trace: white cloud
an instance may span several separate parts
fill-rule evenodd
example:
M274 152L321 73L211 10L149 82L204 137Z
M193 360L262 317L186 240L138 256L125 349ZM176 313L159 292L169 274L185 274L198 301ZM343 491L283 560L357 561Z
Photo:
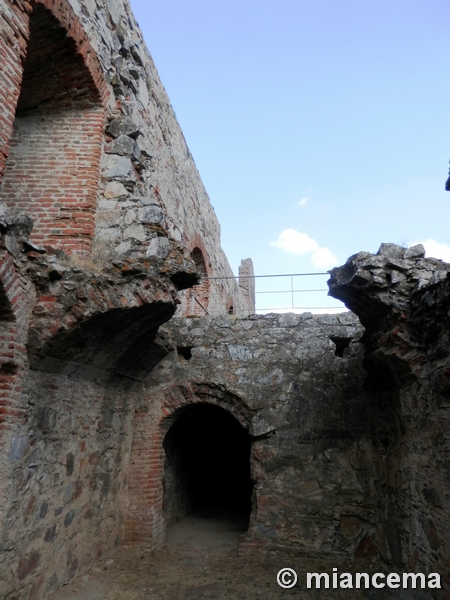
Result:
M422 243L425 249L427 257L432 257L440 259L446 262L450 263L450 246L436 241L432 239L428 239Z
M298 203L299 206L303 206L306 205L309 200L309 198L307 197L305 197L301 199Z
M281 231L276 241L271 241L270 244L280 248L291 254L299 256L306 254L311 254L311 261L315 267L324 268L336 265L339 262L329 249L325 247L319 247L318 243L307 234L299 232L294 229L290 228Z
M333 266L339 264L337 259L328 248L324 247L320 248L312 254L311 258L313 265L319 268L325 268Z
M296 255L301 255L319 250L319 247L316 241L311 238L305 233L298 232L294 229L284 229L279 235L278 240L269 242L271 245L279 247L289 253Z

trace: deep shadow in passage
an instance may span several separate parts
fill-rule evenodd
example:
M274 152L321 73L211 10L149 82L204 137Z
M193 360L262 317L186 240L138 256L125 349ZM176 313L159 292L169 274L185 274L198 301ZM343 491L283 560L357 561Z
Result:
M178 417L167 433L164 442L165 458L164 481L164 504L163 508L166 525L171 525L191 513L228 519L234 519L242 523L243 531L247 530L251 508L251 498L253 485L250 476L250 460L251 438L249 434L231 414L219 407L207 404L195 404L181 410Z

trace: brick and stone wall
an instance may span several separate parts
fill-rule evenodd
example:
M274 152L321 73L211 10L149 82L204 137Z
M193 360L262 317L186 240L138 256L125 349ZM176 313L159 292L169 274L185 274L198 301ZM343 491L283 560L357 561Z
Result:
M25 34L26 57L14 79L15 95L9 98L11 109L5 129L10 132L12 112L15 108L14 128L6 142L8 157L3 173L0 197L9 208L18 209L32 218L35 226L30 239L36 243L54 244L67 251L89 251L94 235L101 147L104 125L104 101L107 94L106 84L101 74L99 65L87 39L78 22L68 24L64 14L49 2L42 2L16 15L15 30ZM80 51L84 43L85 57Z
M147 380L137 413L130 469L130 509L125 536L155 549L164 542L164 437L182 409L204 403L221 407L233 415L250 434L252 439L250 456L251 474L254 484L249 530L241 544L241 551L257 548L301 552L324 556L333 554L341 558L374 558L376 554L376 525L367 413L367 395L363 387L365 372L362 366L361 326L351 313L338 316L274 315L244 318L233 317L174 319L160 329L161 337L174 348L155 368Z
M231 301L244 314L252 311L252 299L240 291L220 245L220 228L180 128L127 3L66 0L0 0L0 522L0 596L39 599L83 571L123 538L129 484L127 462L132 442L136 395L153 366L170 350L156 338L157 328L177 310L187 312L186 296L180 291L198 283L212 310L225 313ZM204 275L228 279L206 281Z
M129 256L144 256L153 261L162 261L168 254L169 240L185 245L192 251L197 247L202 250L209 275L217 278L208 283L210 308L213 314L226 313L231 296L238 313L252 313L252 303L237 285L220 244L220 227L169 101L127 2L116 0L112 3L38 0L32 4L2 0L0 18L2 69L0 136L0 199L11 209L19 209L35 221L30 240L36 244L54 246L70 253L104 255L119 261ZM181 294L179 313L190 313L190 304L185 294Z
M65 259L31 250L15 257L4 247L0 253L2 284L0 288L0 499L0 594L2 598L40 598L84 571L122 540L128 484L127 467L132 438L131 429L137 390L151 369L169 350L155 340L157 328L175 312L177 289L171 278L186 270L181 249L174 246L165 262L150 272L138 261L97 272L72 264ZM13 236L5 235L0 240L14 252L19 245ZM185 263L191 263L186 249Z
M22 598L46 597L49 593L88 569L102 556L121 541L126 504L127 467L130 451L133 393L116 391L88 382L46 374L30 372L24 383L22 398L28 405L27 426L13 438L9 457L12 467L10 475L12 485L5 529L2 536L2 550L0 594L5 597L19 593Z
M85 570L123 539L155 549L164 542L166 525L190 509L177 468L178 447L172 433L180 418L209 406L230 416L250 440L249 464L252 490L249 527L240 550L263 549L351 559L382 560L386 568L440 572L449 595L448 397L449 393L449 265L423 257L423 249L383 245L376 256L361 252L331 274L331 293L357 313L365 330L354 315L254 315L254 285L252 261L244 259L237 283L220 246L220 227L165 92L126 0L0 0L0 595L7 600L38 600Z

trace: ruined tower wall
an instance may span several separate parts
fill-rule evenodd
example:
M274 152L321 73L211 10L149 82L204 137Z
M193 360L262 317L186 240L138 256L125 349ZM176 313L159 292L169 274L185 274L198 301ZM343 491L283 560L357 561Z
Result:
M220 227L172 108L127 2L120 0L109 2L77 1L58 4L48 0L25 3L2 0L0 20L2 61L1 65L0 178L0 198L11 208L18 208L33 218L36 224L30 240L83 254L91 250L96 225L94 248L96 256L111 252L118 262L128 257L144 256L152 263L163 260L169 252L168 239L186 246L190 252L201 249L208 277L232 277L230 266L220 246ZM209 284L209 313L225 313L231 297L238 312L251 313L251 302L233 279L223 279ZM190 312L185 295L181 294L181 312Z
M102 552L108 552L122 539L128 489L127 462L132 440L132 414L137 391L145 375L168 350L154 342L157 327L174 313L180 289L193 284L196 267L191 255L197 247L202 251L208 275L232 275L220 245L220 229L170 104L127 4L45 0L0 0L0 596L39 599L92 565ZM220 284L211 283L210 309L225 312L230 298L247 313L248 303L232 279ZM60 250L76 256L73 260L61 255ZM91 260L76 262L77 255Z
M446 598L450 595L450 529L448 517L450 512L449 471L450 362L449 347L450 265L434 258L426 259L424 248L420 245L408 249L392 244L382 244L376 255L362 252L351 257L344 266L333 270L330 281L330 291L333 296L342 300L359 315L366 329L362 339L365 349L365 364L369 376L367 387L370 392L370 427L376 472L375 487L377 510L379 553L387 568L425 573L436 572L440 574L443 590L435 597Z
M143 226L151 219L148 208L157 205L165 210L165 224L170 237L185 244L191 252L198 248L202 251L208 277L229 277L233 275L227 259L220 245L220 226L171 105L127 1L115 0L111 3L93 2L80 3L74 0L71 4L88 34L114 92L115 104L112 108L116 119L108 126L111 142L106 146L102 164L102 187L97 224L99 238L106 240L119 252L127 252L134 249L136 242L149 245L146 250L151 255L165 252L159 240L146 240ZM250 312L245 294L241 293L234 280L211 281L209 299L209 310L212 314L225 311L228 296L235 298L236 307L241 312ZM183 295L181 311L190 312Z
M173 314L175 289L172 283L153 271L153 286L148 279L124 275L116 268L102 274L59 263L56 259L42 255L17 261L23 276L25 266L29 277L24 300L34 307L32 315L23 314L19 322L28 326L27 357L31 367L23 359L23 345L16 354L10 336L5 355L0 355L1 387L2 391L0 441L1 455L0 490L2 501L0 508L0 595L6 598L19 592L23 597L40 598L89 568L99 556L112 550L122 539L128 489L127 467L132 437L132 415L137 391L144 377L168 350L154 343L155 333L159 325ZM17 329L16 323L3 320L0 324ZM20 301L10 305L20 314ZM24 335L19 326L15 340Z

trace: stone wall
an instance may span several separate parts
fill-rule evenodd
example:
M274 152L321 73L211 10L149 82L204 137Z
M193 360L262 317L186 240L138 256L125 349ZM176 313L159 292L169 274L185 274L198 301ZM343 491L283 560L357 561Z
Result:
M130 504L135 510L129 514L130 538L155 548L163 544L165 523L163 517L164 437L183 409L190 405L209 403L229 411L252 436L250 464L254 486L249 530L241 544L241 550L259 548L350 558L373 558L376 554L373 488L367 416L367 395L363 388L362 347L359 341L362 330L356 318L349 312L338 316L276 315L242 318L235 317L174 319L160 329L160 336L174 349L155 368L148 379L137 413L130 471Z
M44 596L85 571L122 540L127 488L126 472L130 449L133 393L118 392L95 384L52 375L31 372L23 385L23 399L28 405L27 417L28 427L19 435L13 438L9 456L12 466L10 476L12 483L8 514L2 536L2 548L0 593L2 597L38 598Z
M220 245L220 226L154 64L146 48L140 31L126 0L117 0L107 4L90 1L83 4L73 0L72 5L95 49L113 90L115 102L108 117L107 140L102 165L102 182L97 224L99 237L120 253L145 251L150 256L164 254L165 248L160 231L149 233L149 224L155 223L158 208L164 209L164 225L170 238L185 243L192 253L198 247L202 252L209 277L229 277L233 275ZM249 314L248 301L232 278L211 282L210 309L213 313L226 312L226 301L230 295L241 312ZM183 294L181 310L190 312Z
M411 572L437 572L441 575L443 591L439 598L448 598L450 593L450 530L448 517L450 513L450 460L449 425L450 357L449 353L450 265L434 258L426 259L423 247L419 245L408 249L392 244L382 244L376 255L363 252L351 257L344 266L333 270L330 281L330 293L345 302L360 318L366 329L362 339L365 349L365 363L369 376L371 433L376 467L376 492L379 554L389 570L394 568Z

